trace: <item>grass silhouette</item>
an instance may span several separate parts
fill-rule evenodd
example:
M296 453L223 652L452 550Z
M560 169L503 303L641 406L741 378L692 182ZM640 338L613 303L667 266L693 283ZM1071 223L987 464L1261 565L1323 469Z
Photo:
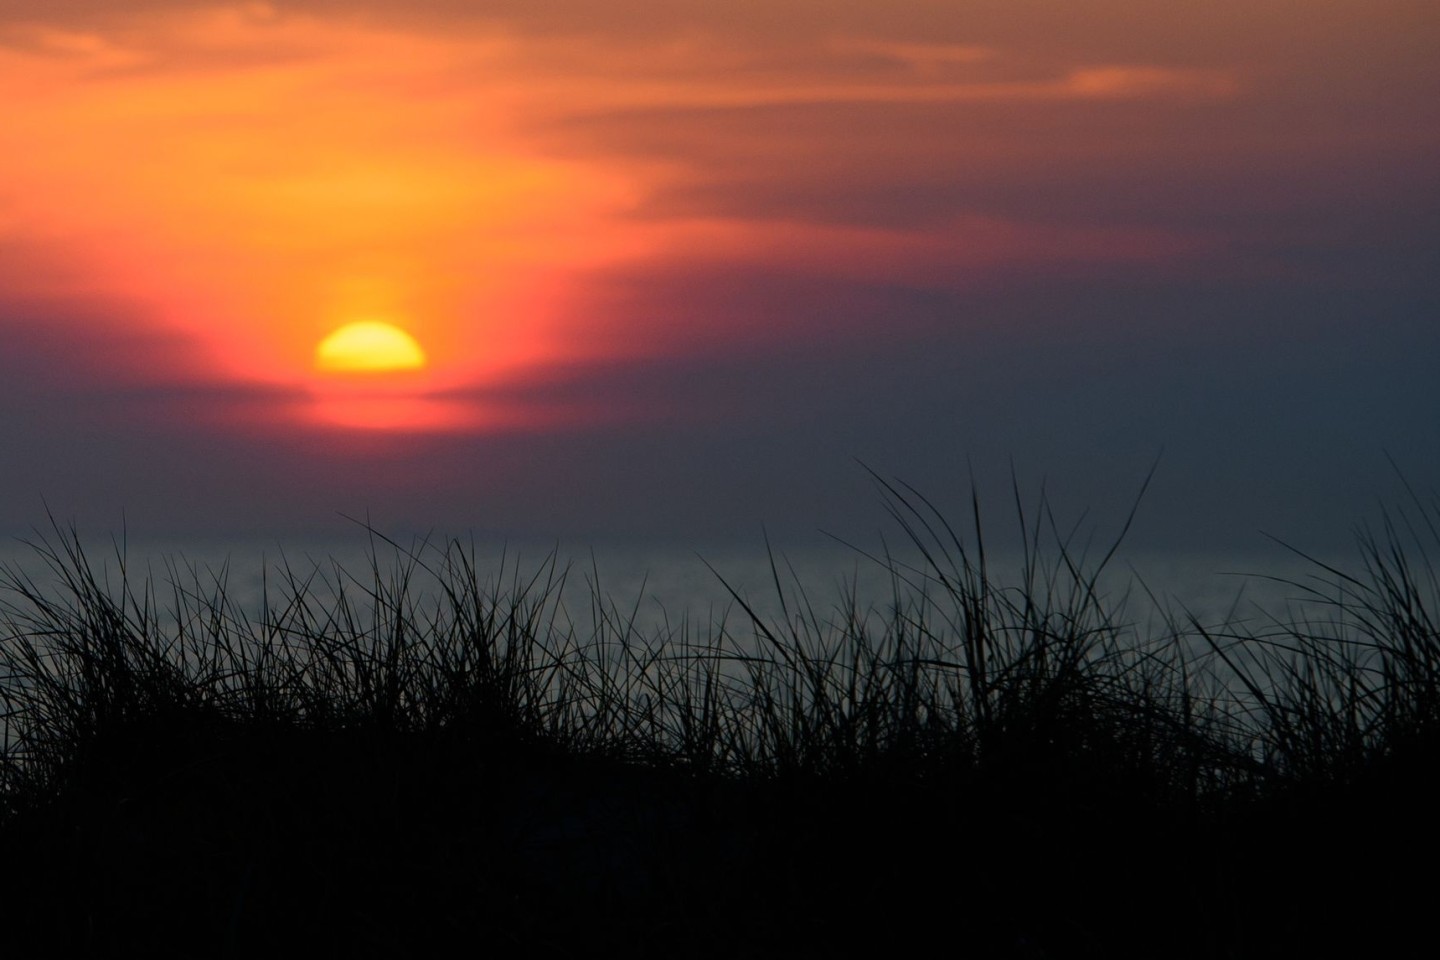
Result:
M425 955L459 942L489 955L560 955L616 948L641 957L952 952L983 957L1256 956L1404 944L1423 929L1430 897L1409 868L1432 862L1440 666L1437 576L1426 555L1440 542L1440 509L1417 498L1359 539L1365 570L1351 574L1314 562L1338 591L1304 583L1322 616L1275 618L1261 629L1208 626L1182 611L1152 636L1142 636L1098 584L1116 549L1092 564L1077 556L1043 502L1028 516L1016 497L1024 558L1015 582L999 582L987 555L978 506L967 538L913 488L878 481L913 562L883 549L890 595L868 603L853 586L821 608L772 553L778 615L764 616L736 591L734 614L700 626L685 619L648 631L595 589L582 616L562 602L570 572L553 554L529 571L508 560L488 575L460 542L404 548L375 534L368 571L283 565L268 574L260 613L238 608L225 573L171 566L163 588L119 562L113 581L91 564L72 529L35 542L47 578L6 570L0 583L0 830L6 955L250 956L264 951Z

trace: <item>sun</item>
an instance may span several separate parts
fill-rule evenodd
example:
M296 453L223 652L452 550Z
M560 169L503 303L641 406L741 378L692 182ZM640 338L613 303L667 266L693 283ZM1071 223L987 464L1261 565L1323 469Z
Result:
M419 343L407 332L391 324L379 321L361 321L346 324L325 337L317 346L315 353L315 364L318 370L329 372L377 372L417 370L426 366L427 358Z

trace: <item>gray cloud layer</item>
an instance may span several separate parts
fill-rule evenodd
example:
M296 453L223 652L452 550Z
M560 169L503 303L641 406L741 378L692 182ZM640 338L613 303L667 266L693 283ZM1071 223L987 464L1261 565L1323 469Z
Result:
M766 255L624 264L589 275L579 307L622 312L640 333L693 329L690 349L556 367L533 379L460 393L464 401L626 413L550 432L350 437L254 425L296 398L282 389L207 386L186 377L197 345L142 335L119 306L0 297L0 530L25 531L46 501L97 529L128 522L157 534L329 531L342 512L424 529L437 525L580 539L624 535L754 540L762 524L800 536L820 526L843 534L879 525L858 459L911 481L961 512L969 465L1001 504L1010 462L1028 482L1043 476L1074 516L1087 507L1117 518L1158 450L1166 451L1136 537L1174 550L1250 544L1260 528L1307 544L1345 540L1351 520L1393 487L1387 451L1422 490L1440 486L1434 358L1440 355L1440 218L1437 26L1432 3L1265 2L1184 5L1003 2L869 4L632 2L608 3L280 3L277 10L399 23L418 31L507 29L584 43L539 49L538 58L580 49L586 70L617 70L633 55L637 73L684 81L685 59L659 55L666 37L699 37L700 50L787 90L844 62L863 86L916 67L878 41L957 44L941 79L976 76L988 83L1063 83L1073 69L1111 64L1234 73L1235 95L1157 95L1146 101L1009 97L865 103L839 96L728 102L627 102L537 113L525 132L554 155L677 165L687 172L636 201L635 221L708 216L759 225L781 237ZM848 274L806 271L803 229L877 231L910 237L973 220L978 238L947 262L855 262ZM44 20L84 31L185 3L79 2L45 5ZM1081 256L1128 237L1194 243L1175 256ZM44 257L10 239L0 275L32 274ZM1003 255L997 224L1047 246L1045 256ZM34 23L36 4L0 0L0 24ZM870 50L825 47L833 37L869 38ZM976 63L958 55L970 46L1002 55ZM170 382L140 372L177 370Z

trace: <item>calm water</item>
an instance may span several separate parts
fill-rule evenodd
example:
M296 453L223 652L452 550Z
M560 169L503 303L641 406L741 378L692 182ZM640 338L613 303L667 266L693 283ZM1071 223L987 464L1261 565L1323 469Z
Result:
M841 545L776 550L715 547L700 550L663 544L602 546L590 551L557 551L553 544L476 544L473 566L483 592L512 590L540 574L564 585L550 594L563 598L562 627L567 620L579 642L591 637L598 614L610 624L631 623L645 642L684 634L692 643L714 640L715 624L723 622L731 644L760 643L739 598L771 625L799 611L824 623L843 619L839 610L851 598L879 624L893 605L894 578L885 566ZM123 566L115 546L106 540L86 544L85 553L97 578L119 593L123 568L133 589L148 582L160 610L175 609L176 590L192 598L227 597L235 611L256 623L268 599L272 610L285 603L293 582L308 582L305 592L322 612L339 589L360 606L377 570L387 583L406 565L393 547L354 539L280 546L272 541L224 544L130 541ZM1140 644L1170 638L1167 617L1194 618L1208 627L1262 633L1278 622L1310 617L1328 624L1336 612L1318 600L1335 595L1334 577L1296 557L1280 554L1225 555L1119 554L1098 585L1102 606L1133 633L1121 635ZM34 549L12 541L0 548L7 576L28 576L45 596L64 600L62 579ZM1003 587L1021 584L1019 560L1002 556L991 561L992 580ZM410 589L424 604L441 596L435 578L417 568ZM444 556L432 548L419 548L418 559L437 569ZM1182 641L1190 653L1204 655L1209 648L1193 633ZM0 614L15 595L0 584ZM1326 557L1345 570L1358 571L1360 563ZM1241 689L1211 660L1234 694ZM896 558L899 572L918 557Z
M647 635L688 617L693 628L723 620L732 626L747 620L736 595L764 618L783 617L782 592L792 613L806 601L823 619L853 595L862 609L885 610L895 594L892 570L855 549L837 544L774 549L654 544L603 545L590 549L568 549L547 542L465 543L480 584L514 586L541 572L563 583L564 608L578 626L591 621L596 596L603 599L608 616L631 620ZM129 540L122 565L119 546L105 539L85 542L85 555L98 576L118 589L123 568L132 584L148 581L164 607L176 588L212 596L218 587L241 610L257 615L268 595L272 606L287 595L287 579L313 576L309 592L321 600L342 583L354 598L356 586L370 585L377 568L388 581L404 564L404 556L391 545L354 538L282 544L270 539L227 543ZM1164 610L1211 625L1303 614L1326 615L1302 584L1324 595L1335 596L1334 576L1301 559L1277 550L1244 554L1118 553L1098 582L1105 608L1119 611L1144 634L1160 631ZM59 593L60 580L33 548L12 540L0 544L0 563L33 579L43 589ZM989 558L992 581L1004 587L1022 584L1020 559L1002 554ZM402 545L433 569L443 565L443 553L433 545L406 541ZM913 553L897 553L897 568L918 584L922 559ZM411 585L421 595L435 596L435 580L418 567ZM1354 556L1323 558L1351 573L1363 569Z

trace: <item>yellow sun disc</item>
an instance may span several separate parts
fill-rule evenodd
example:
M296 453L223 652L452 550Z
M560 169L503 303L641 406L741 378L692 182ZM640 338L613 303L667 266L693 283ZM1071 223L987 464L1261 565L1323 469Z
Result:
M348 324L334 331L317 345L315 362L318 369L333 372L377 372L421 369L426 365L426 356L417 341L405 331L388 323L376 321L362 321Z

